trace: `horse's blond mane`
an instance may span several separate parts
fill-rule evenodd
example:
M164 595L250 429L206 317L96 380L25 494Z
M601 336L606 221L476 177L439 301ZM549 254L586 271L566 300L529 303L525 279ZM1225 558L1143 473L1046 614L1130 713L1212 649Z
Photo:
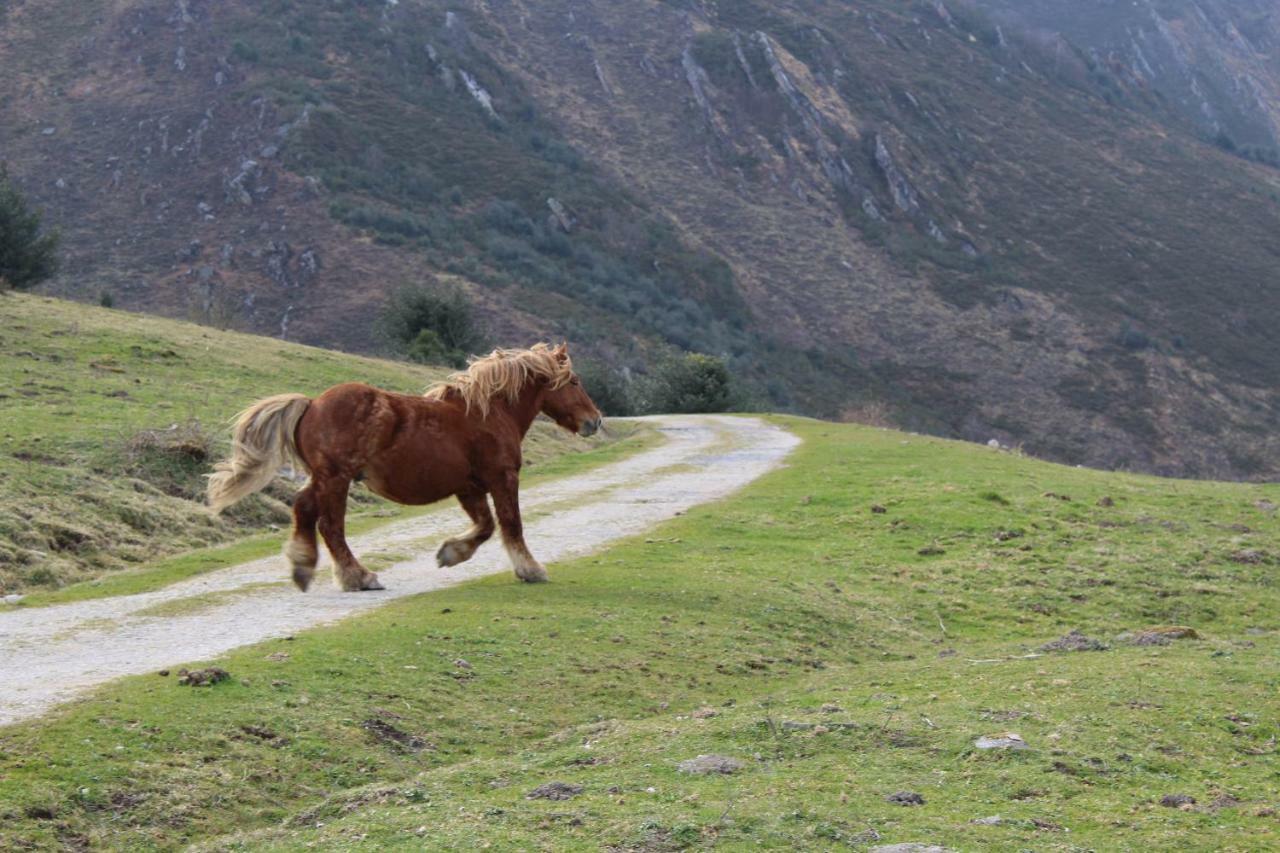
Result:
M566 352L545 343L539 343L528 349L496 349L488 355L469 359L468 368L428 388L424 395L428 399L441 400L451 391L457 391L462 397L468 413L474 406L483 417L487 416L491 400L501 396L512 402L530 378L546 378L553 390L568 384L573 376L572 364Z

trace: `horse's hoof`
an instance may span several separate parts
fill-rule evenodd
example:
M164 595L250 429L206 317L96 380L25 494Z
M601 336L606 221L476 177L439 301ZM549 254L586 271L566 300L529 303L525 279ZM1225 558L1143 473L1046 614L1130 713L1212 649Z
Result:
M309 568L294 566L292 573L292 577L293 581L300 591L307 592L314 576L314 568Z
M381 584L376 575L372 574L362 582L360 590L365 591L372 591L385 590L385 586Z
M450 567L461 563L468 559L471 555L466 552L465 548L458 543L454 542L445 542L439 549L436 556L438 567L443 568Z
M548 581L548 575L545 569L539 566L516 570L517 577L522 581L528 583L539 583Z

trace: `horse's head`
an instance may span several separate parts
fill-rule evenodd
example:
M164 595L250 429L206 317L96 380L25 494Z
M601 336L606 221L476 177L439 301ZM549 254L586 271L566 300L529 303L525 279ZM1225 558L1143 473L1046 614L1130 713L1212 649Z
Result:
M602 426L602 414L590 398L576 374L571 374L571 379L557 387L551 387L544 396L541 411L565 429L585 437L595 434ZM557 361L563 365L569 364L569 357L566 345L562 344L552 352Z

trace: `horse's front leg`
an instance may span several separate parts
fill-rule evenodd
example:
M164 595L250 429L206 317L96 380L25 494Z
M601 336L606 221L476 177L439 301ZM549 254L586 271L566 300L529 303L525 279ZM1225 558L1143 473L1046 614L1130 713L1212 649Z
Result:
M458 500L473 522L472 527L462 535L448 539L442 544L437 553L437 562L440 567L454 566L471 558L479 546L491 537L495 527L494 518L489 506L487 495L483 492L464 492L457 495Z
M518 498L518 471L510 471L500 476L491 488L494 504L505 547L517 578L527 582L547 581L547 572L530 553L523 539L523 531Z
M350 549L345 538L345 519L349 479L336 476L320 479L319 475L313 474L319 511L318 527L333 558L335 578L342 591L381 590L386 588L379 582L376 574L364 568Z

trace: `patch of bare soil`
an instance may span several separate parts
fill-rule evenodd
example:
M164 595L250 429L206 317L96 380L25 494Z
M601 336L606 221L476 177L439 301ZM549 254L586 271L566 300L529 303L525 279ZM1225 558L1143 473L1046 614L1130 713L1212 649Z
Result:
M436 748L430 742L416 735L410 733L382 720L370 717L361 723L361 728L368 732L379 742L405 752L415 753Z

